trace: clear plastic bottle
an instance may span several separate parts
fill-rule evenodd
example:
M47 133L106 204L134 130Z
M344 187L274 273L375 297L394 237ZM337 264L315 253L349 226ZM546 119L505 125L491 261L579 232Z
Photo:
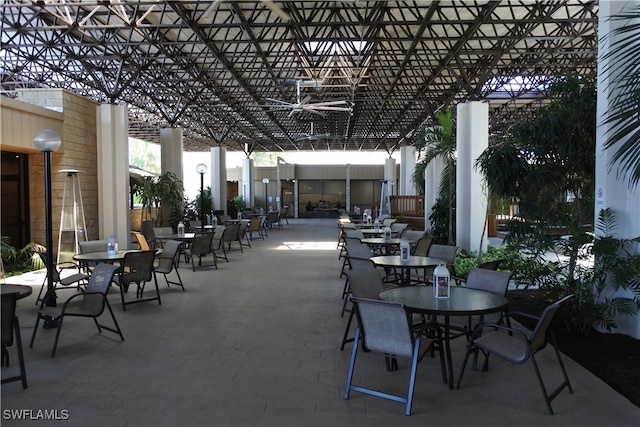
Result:
M116 246L116 239L114 234L113 234L108 238L107 245L107 253L110 255L115 255L117 251Z
M184 236L185 232L185 227L183 222L181 221L180 221L177 226L177 232L179 236Z
M384 239L387 241L391 240L391 236L392 232L390 227L388 226L387 225L384 229Z

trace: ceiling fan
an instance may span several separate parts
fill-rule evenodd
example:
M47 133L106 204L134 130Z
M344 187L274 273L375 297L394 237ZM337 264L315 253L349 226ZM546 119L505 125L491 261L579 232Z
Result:
M301 141L305 140L314 141L331 137L331 133L315 134L314 131L314 121L310 123L311 126L310 131L309 133L305 133L304 132L303 137L297 138L297 141Z
M309 94L305 98L301 99L301 86L321 87L321 82L315 81L308 81L296 80L296 102L290 102L269 98L265 98L270 101L276 104L266 106L272 110L270 111L290 110L289 117L298 112L307 112L326 117L325 111L336 111L351 112L352 108L347 101L343 100L312 102L312 98Z

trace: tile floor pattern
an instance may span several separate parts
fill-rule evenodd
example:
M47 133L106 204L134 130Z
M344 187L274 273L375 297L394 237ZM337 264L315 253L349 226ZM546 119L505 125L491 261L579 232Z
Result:
M130 306L123 313L116 288L110 298L126 340L122 342L109 332L98 333L90 319L71 318L65 321L56 357L49 358L55 330L39 330L33 350L28 348L36 313L35 296L43 277L41 272L32 279L35 294L17 304L26 354L29 388L23 391L18 382L2 385L3 426L37 425L42 426L373 426L413 425L454 426L639 426L640 409L571 360L566 360L575 394L565 391L554 401L555 417L547 414L531 365L513 366L493 358L490 373L467 371L460 391L450 391L441 381L437 359L424 359L419 366L412 416L405 417L402 404L352 392L350 400L342 399L351 346L339 351L346 318L339 317L343 282L338 276L341 264L336 247L338 231L335 220L295 219L282 230L269 231L269 239L253 241L251 249L231 252L228 263L220 262L218 270L193 271L183 262L180 269L187 291L162 285L162 305L153 302ZM405 392L409 366L404 362L398 372L387 373L382 357L362 355L354 377L358 382L367 381L394 392ZM10 418L11 410L30 410L35 419L45 410L67 418L56 422L40 420L19 421ZM539 358L547 378L554 377L550 348ZM454 362L459 371L465 344L457 339L454 345ZM16 366L2 368L4 377ZM29 281L10 277L7 282ZM59 292L59 301L69 294Z

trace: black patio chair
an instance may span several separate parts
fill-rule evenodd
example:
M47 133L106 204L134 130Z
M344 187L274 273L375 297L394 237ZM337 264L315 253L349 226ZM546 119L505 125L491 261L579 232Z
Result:
M18 358L20 374L6 378L2 378L1 383L3 384L16 381L21 381L23 390L28 387L26 373L19 322L18 318L15 314L17 294L13 293L1 295L1 310L0 314L1 318L2 357L3 366L9 366L9 356L8 347L12 347L15 341Z
M467 349L458 381L457 388L459 389L469 356L475 353L482 352L484 356L483 372L488 371L489 356L493 354L508 362L515 364L523 364L531 360L540 387L549 413L554 414L551 404L552 400L566 387L573 394L571 385L551 328L552 322L560 309L574 298L573 294L564 297L558 301L547 306L539 317L519 312L517 314L537 320L536 325L532 331L518 329L500 324L482 324L475 330ZM540 351L550 343L553 348L564 380L549 394L542 378L535 356ZM510 315L516 314L513 311Z
M109 288L119 271L120 267L109 264L99 263L94 269L84 292L76 294L67 299L62 306L52 307L45 307L39 310L30 343L32 349L39 323L41 319L51 321L52 324L57 324L57 330L51 355L51 357L55 357L58 342L64 319L71 316L78 317L92 317L100 333L104 329L116 333L120 336L121 340L125 341L108 300L107 295ZM98 322L98 317L103 314L105 306L111 315L115 328L104 326Z

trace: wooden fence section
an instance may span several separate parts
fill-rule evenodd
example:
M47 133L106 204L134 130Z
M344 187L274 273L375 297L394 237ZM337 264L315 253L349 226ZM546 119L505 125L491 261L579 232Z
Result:
M415 217L424 217L425 208L424 203L424 196L390 196L391 213L396 216L401 215Z
M424 196L390 196L391 213L395 216L403 216L401 222L409 224L409 227L415 230L425 230L425 224L424 217L425 211L424 200Z

